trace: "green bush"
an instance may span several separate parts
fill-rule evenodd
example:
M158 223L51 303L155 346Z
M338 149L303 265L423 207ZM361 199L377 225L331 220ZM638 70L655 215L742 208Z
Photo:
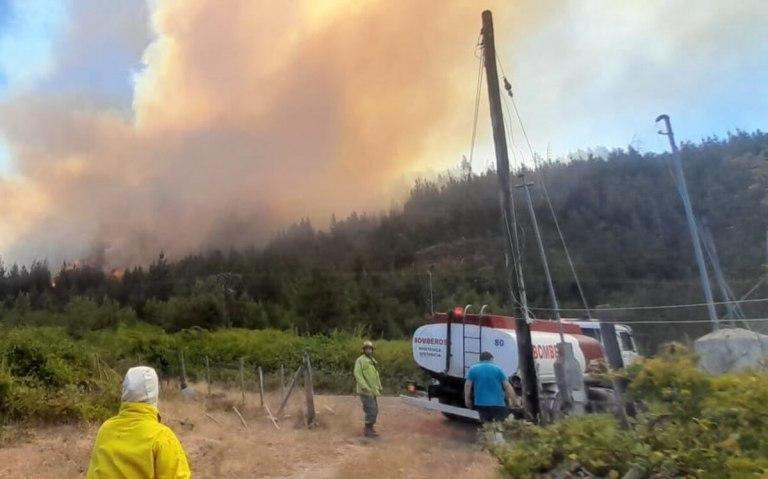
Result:
M118 318L106 322L116 326L80 334L69 327L21 327L4 329L0 338L0 411L4 420L38 419L47 421L104 419L118 409L121 374L131 366L146 364L156 368L161 378L178 377L180 371L179 354L183 350L188 374L192 380L204 378L206 356L211 363L215 379L237 381L237 369L223 369L222 364L234 366L243 358L248 382L254 385L256 368L261 366L267 374L276 374L282 364L288 376L300 365L305 351L309 354L313 366L315 389L320 392L351 394L354 389L352 370L363 339L357 334L335 333L328 336L301 336L293 332L270 329L256 330L232 329L210 332L199 328L187 329L169 335L161 327L142 324L127 325L131 320L116 309L111 312L102 311L90 318ZM377 353L385 392L394 393L401 390L408 379L419 379L421 374L411 358L410 344L406 341L377 341ZM93 314L89 304L85 301L71 310Z
M26 328L6 330L0 340L0 410L3 420L23 420L28 419L48 421L89 421L102 419L115 410L119 402L119 376L107 366L102 364L96 365L97 356L95 351L76 343L60 328Z
M626 371L631 382L629 398L639 403L643 411L631 423L627 430L623 430L612 416L598 415L575 417L547 426L522 425L514 422L505 424L506 444L492 449L504 469L514 477L531 477L535 474L559 468L581 467L599 476L621 476L634 466L644 470L648 476L655 474L665 477L728 478L763 477L768 473L768 414L764 411L768 400L768 374L761 372L748 372L715 376L709 375L695 368L695 358L677 344L665 349L658 357L644 360Z

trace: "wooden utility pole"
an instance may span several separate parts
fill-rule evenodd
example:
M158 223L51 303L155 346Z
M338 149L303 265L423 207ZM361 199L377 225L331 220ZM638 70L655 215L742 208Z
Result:
M524 405L527 412L534 420L538 420L540 409L536 374L528 316L524 283L521 265L522 258L517 258L517 266L515 266L515 248L512 244L518 245L518 239L514 225L515 220L513 215L508 153L499 88L492 16L491 11L487 10L482 13L482 43L490 106L490 110L500 191L499 197L502 216L502 232L504 236L506 263L509 278L516 274L520 300L522 304L516 319L516 336L518 344L518 369L522 381ZM510 294L513 304L517 301L510 283Z
M615 324L606 322L600 322L600 334L603 346L604 353L609 371L613 372L624 368L624 365L618 340ZM624 400L629 382L628 380L614 377L612 380L616 413L625 429L628 425L627 416L628 411L632 417L635 413L634 406L625 404Z

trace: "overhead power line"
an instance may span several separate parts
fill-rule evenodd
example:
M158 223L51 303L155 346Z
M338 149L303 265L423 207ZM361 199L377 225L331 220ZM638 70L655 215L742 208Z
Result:
M630 326L640 324L689 324L710 323L710 319L695 319L693 320L654 320L622 321L606 321L600 320L599 323L618 324L628 325ZM747 319L739 319L739 322L763 322L768 321L768 318L751 318Z
M515 101L511 86L507 78L502 64L497 55L497 60L501 70L505 87L507 91L522 133L526 143L529 153L534 164L534 171L541 185L544 197L546 201L571 272L578 290L580 298L584 307L583 311L591 318L591 312L588 303L573 261L568 248L548 191L542 170L538 162L537 156L534 151ZM511 114L505 98L505 105L511 122ZM510 141L511 139L511 127L510 129ZM513 141L510 142L514 145Z
M767 302L768 298L757 298L753 299L749 299L725 301L706 303L695 303L683 304L661 305L635 306L612 307L595 309L591 309L592 312L613 311L636 310L674 309L679 308L707 307L711 306L740 303L748 303ZM559 308L559 311L573 311L571 312L586 311L582 308ZM531 309L541 311L553 311L553 308L533 307L528 307Z

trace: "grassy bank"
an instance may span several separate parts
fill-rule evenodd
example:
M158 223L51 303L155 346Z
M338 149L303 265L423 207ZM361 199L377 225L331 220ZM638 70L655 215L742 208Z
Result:
M62 328L46 327L4 328L0 342L0 412L4 420L35 420L54 421L99 420L114 412L119 402L119 391L122 375L129 366L145 364L155 367L162 378L179 377L179 352L183 351L188 374L192 380L204 378L206 357L210 360L213 379L232 382L237 374L235 367L243 357L248 383L253 384L256 367L260 366L274 378L282 364L288 375L299 366L304 350L309 353L315 372L315 386L318 391L347 394L353 391L352 367L363 338L352 334L335 334L328 336L301 336L290 331L230 329L211 332L195 329L169 334L159 328L139 324L90 332L76 338ZM406 380L418 378L420 373L413 363L409 341L377 341L377 353L385 392L394 393L401 389Z

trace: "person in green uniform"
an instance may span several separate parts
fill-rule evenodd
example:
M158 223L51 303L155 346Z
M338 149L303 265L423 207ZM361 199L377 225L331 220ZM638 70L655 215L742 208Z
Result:
M364 413L364 436L371 438L379 437L374 428L377 420L378 410L377 397L381 394L382 388L379 375L377 368L377 362L373 356L374 346L371 341L364 341L362 348L363 354L358 357L355 363L354 370L354 374L356 381L356 392L359 396L361 400Z

